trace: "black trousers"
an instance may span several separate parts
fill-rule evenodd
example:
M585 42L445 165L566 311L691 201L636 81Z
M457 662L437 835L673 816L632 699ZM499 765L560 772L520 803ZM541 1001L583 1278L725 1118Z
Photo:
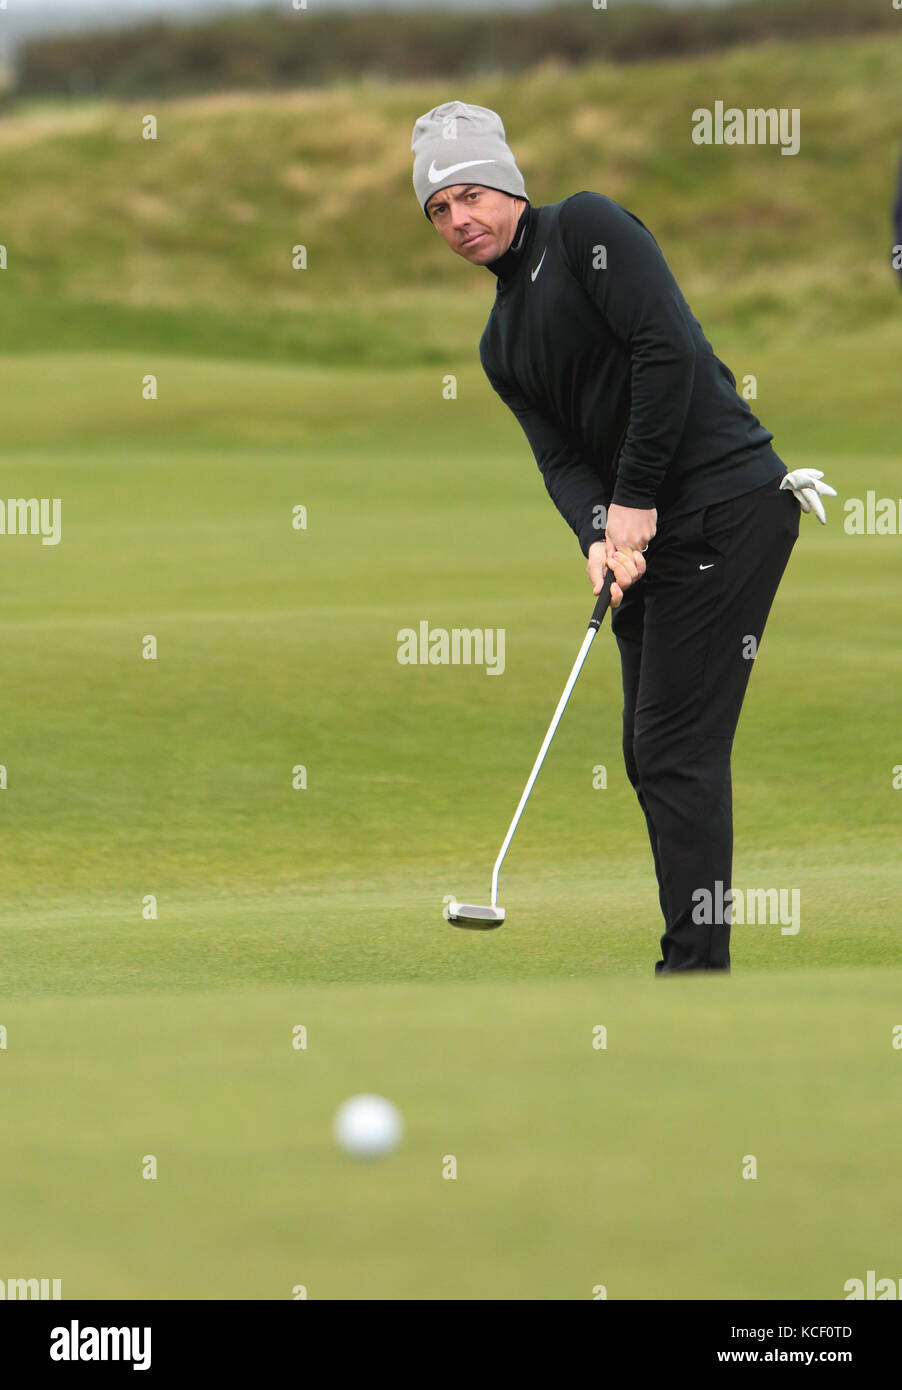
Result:
M662 523L647 549L647 575L627 591L611 622L621 656L624 697L623 746L626 771L646 818L665 923L656 973L729 969L730 911L716 913L731 882L733 839L730 759L734 736L746 688L776 590L799 532L800 507L792 492L779 490L780 477L757 490ZM705 925L700 889L710 891L714 920Z

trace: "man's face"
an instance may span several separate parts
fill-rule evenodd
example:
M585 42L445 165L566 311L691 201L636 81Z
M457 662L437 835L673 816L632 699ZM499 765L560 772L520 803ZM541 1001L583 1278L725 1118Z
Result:
M453 186L439 191L427 201L426 210L433 224L451 248L472 264L485 265L497 260L510 246L521 213L526 204L524 199L516 198L501 191L470 184Z

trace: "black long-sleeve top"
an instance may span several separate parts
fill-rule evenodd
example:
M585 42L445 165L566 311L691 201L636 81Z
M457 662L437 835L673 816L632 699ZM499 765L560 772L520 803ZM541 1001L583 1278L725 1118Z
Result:
M634 508L658 508L658 521L751 491L787 472L769 443L773 439L737 392L735 377L716 355L685 300L653 236L638 218L603 195L582 191L556 204L524 208L509 250L486 267L497 276L496 297L480 342L480 361L494 389L516 415L526 435L551 498L577 536L584 554L603 534L605 510L612 502Z

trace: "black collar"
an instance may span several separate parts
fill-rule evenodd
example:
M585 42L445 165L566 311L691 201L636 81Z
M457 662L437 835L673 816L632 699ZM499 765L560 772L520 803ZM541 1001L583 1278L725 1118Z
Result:
M510 247L492 263L487 263L485 268L489 270L500 280L506 279L515 273L524 262L524 253L535 235L536 214L528 201L521 214Z

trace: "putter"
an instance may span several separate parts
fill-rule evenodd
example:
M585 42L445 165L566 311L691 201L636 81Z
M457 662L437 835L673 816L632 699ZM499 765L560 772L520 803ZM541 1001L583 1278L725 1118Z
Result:
M544 739L524 790L500 850L493 869L490 905L463 904L452 899L442 913L451 924L467 929L488 930L501 926L505 919L505 909L497 906L498 884L500 869L539 771L597 631L610 604L610 590L614 578L612 570L608 569L579 652Z

